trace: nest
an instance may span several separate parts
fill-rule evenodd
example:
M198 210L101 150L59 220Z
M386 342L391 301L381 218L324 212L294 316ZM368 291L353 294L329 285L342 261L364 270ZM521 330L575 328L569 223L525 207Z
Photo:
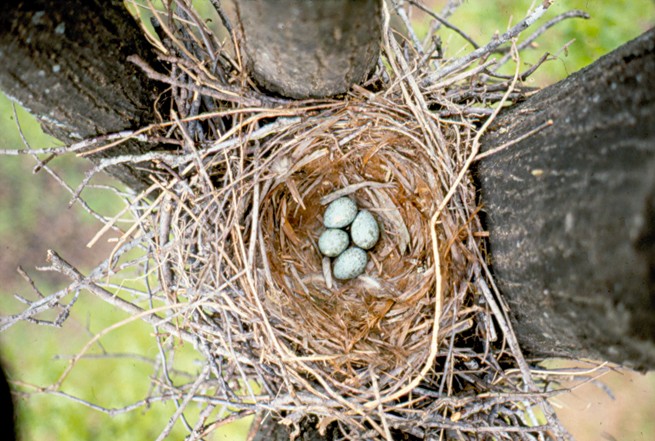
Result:
M232 183L204 195L193 194L194 199L183 205L202 207L199 216L191 222L181 209L171 222L185 227L181 242L203 244L209 257L214 255L190 275L187 266L173 268L178 277L193 277L188 283L215 293L210 300L222 314L214 314L210 325L232 334L232 351L252 354L267 365L276 367L282 380L302 391L308 381L317 381L326 389L316 397L330 400L341 409L343 397L355 397L361 404L376 400L376 394L384 397L397 395L420 374L420 368L434 360L435 305L442 294L435 285L438 276L444 284L467 266L451 264L449 247L460 247L446 241L445 227L456 233L458 225L449 220L434 233L431 218L445 194L443 168L438 156L425 145L420 125L407 122L407 109L390 99L377 104L357 97L312 116L310 121L297 123L264 144L238 149L252 152L246 160L253 166L231 176ZM325 204L345 194L376 215L383 233L373 252L365 275L346 282L332 280L329 259L323 259L317 247ZM227 153L215 169L232 171L244 157ZM437 251L448 264L441 269L434 258ZM441 249L430 240L433 233L441 239ZM188 262L190 254L178 257L177 262ZM375 389L371 375L378 377Z
M479 145L480 121L489 117L450 102L443 92L462 91L454 85L471 80L477 69L433 82L431 65L408 67L422 55L406 42L404 52L389 29L382 57L391 68L380 67L366 88L356 88L340 100L287 101L280 109L252 109L240 102L236 106L243 114L230 133L217 140L205 139L200 162L189 162L185 177L191 189L170 181L160 200L176 201L170 220L172 236L158 245L158 263L173 301L198 305L179 326L202 337L211 354L225 364L220 370L245 384L255 380L262 393L245 394L261 411L278 413L286 424L295 424L308 414L318 416L321 430L334 421L349 438L390 437L392 428L423 437L437 428L461 433L482 431L507 420L469 409L473 394L505 390L506 385L492 387L488 377L503 376L501 364L514 364L504 352L493 353L493 313L480 291L494 285L485 266L484 233L477 216L476 190L467 171ZM383 231L363 276L344 282L332 279L329 259L322 257L317 247L325 205L346 194L375 215ZM509 400L505 404L514 418L526 408ZM517 91L506 79L502 97ZM464 393L466 400L435 400ZM455 373L462 369L468 372L466 382Z
M271 169L279 171L261 184L268 191L261 195L261 236L266 250L260 257L265 282L257 291L267 293L265 309L288 356L314 359L324 378L347 396L349 387L371 386L371 382L362 371L368 369L382 373L378 384L385 389L426 361L430 345L435 299L435 266L429 237L431 214L437 208L432 195L440 194L437 182L437 159L414 140L421 134L419 127L405 127L397 123L399 115L396 109L356 101L330 113L298 143L271 157ZM380 242L372 252L369 267L364 275L347 282L332 280L329 260L322 257L316 246L325 204L346 194L377 217L383 231ZM417 170L415 161L419 158L426 167ZM375 398L369 390L369 396L359 396L370 401Z
M131 202L139 221L125 233L104 274L109 272L129 247L140 246L157 265L159 288L147 294L161 307L149 315L159 330L192 342L204 360L197 380L177 388L190 402L209 395L242 414L276 415L293 427L309 415L317 416L319 432L336 425L342 437L392 439L396 431L422 438L437 437L468 439L489 436L499 439L559 437L563 432L523 359L491 278L470 167L477 157L481 135L501 107L530 93L518 83L524 72L507 77L490 74L490 62L474 63L505 45L503 54L518 53L510 41L546 10L541 6L505 35L462 59L434 62L432 56L438 45L429 50L419 47L410 25L406 41L386 26L381 63L368 83L337 99L293 101L268 96L249 83L239 63L238 47L220 42L185 2L177 2L177 11L160 21L168 43L160 48L169 64L173 99L170 121L139 131L175 140L181 147L180 153L158 152L122 161L164 164L154 186ZM325 204L346 194L377 217L382 232L363 276L345 282L332 279L329 260L322 257L317 246ZM198 439L211 428L206 415L198 420L191 439ZM108 160L93 172L118 163ZM168 309L167 318L151 315ZM188 87L180 87L180 78L188 80ZM129 242L138 229L144 234Z

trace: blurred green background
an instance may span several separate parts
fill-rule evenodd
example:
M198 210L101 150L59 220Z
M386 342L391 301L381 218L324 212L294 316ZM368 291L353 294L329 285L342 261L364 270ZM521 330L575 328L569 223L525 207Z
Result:
M52 274L35 272L33 267L45 264L46 249L54 249L78 268L88 270L103 259L113 247L105 238L91 249L84 246L102 226L77 205L68 208L70 195L45 172L31 173L36 161L29 157L0 156L0 314L5 315L20 311L24 306L13 297L14 292L34 299L29 286L15 271L20 265L35 278L43 292L50 293L64 286L64 280ZM582 9L592 16L590 20L573 19L560 23L539 39L537 46L521 56L524 62L534 62L545 51L559 55L529 80L532 85L546 85L563 78L638 35L655 23L655 3L651 0L618 1L560 0L533 29L547 20L570 9ZM123 313L84 293L62 329L20 323L0 335L1 358L17 391L34 391L34 386L48 386L61 374L71 356L79 352L92 335L127 316ZM592 384L553 400L566 424L579 440L595 440L610 435L619 440L655 440L655 376L621 372L611 374L603 379L616 395L615 402ZM113 418L62 397L39 394L17 400L22 440L134 440L155 439L175 409L172 404L155 404ZM96 358L83 360L64 384L63 390L106 407L123 407L146 397L154 367L147 360L156 357L157 348L149 326L133 322L107 335L92 352L123 354L123 358ZM469 0L464 3L450 20L483 45L496 31L501 33L524 17L530 1ZM11 104L3 95L0 99L0 149L22 148ZM51 164L71 186L76 187L89 165L84 160L64 156ZM110 217L124 205L111 191L85 191L85 199L98 211ZM33 148L57 145L56 141L45 136L31 117L21 109L17 109L20 124ZM461 56L471 49L465 41L450 31L440 34L449 55ZM249 421L242 421L234 428L216 431L211 439L241 439ZM195 355L190 348L182 348L181 361L192 372ZM183 439L187 432L178 422L169 439ZM439 12L445 1L425 1L426 5ZM95 182L118 185L107 177ZM565 53L559 50L573 39ZM132 353L146 358L129 357ZM205 9L208 2L198 2Z

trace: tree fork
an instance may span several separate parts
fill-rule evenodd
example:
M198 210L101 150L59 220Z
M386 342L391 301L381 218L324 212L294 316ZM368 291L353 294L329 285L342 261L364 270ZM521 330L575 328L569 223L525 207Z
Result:
M135 54L156 65L154 52L139 26L120 0L103 1L99 0L40 0L24 1L10 0L4 4L0 17L0 88L8 95L29 110L39 121L45 132L70 145L84 139L141 127L154 122L154 107L161 86L151 81L134 65L126 61L127 57ZM111 166L108 171L133 189L138 190L151 183L147 175L153 171L133 165ZM89 157L95 162L103 157L142 153L149 149L147 145L131 140Z
M537 93L522 104L512 107L498 118L483 141L483 150L490 151L552 120L553 124L530 137L482 159L477 170L483 207L490 236L491 261L495 278L504 297L508 301L519 342L528 355L546 357L594 358L646 369L655 369L655 28L566 79Z
M587 356L652 368L655 364L655 145L655 31L651 31L580 72L507 110L484 139L484 149L489 152L552 119L555 124L478 162L477 172L489 230L493 269L503 296L508 300L520 343L529 354L540 356ZM150 46L120 1L78 0L71 1L41 0L27 2L9 1L0 15L0 87L38 116L46 131L67 142L146 125L151 122L158 88L125 59L131 54L155 62ZM135 190L145 183L148 172L126 166L111 171ZM130 141L100 154L107 155L143 153L148 146ZM307 69L313 76L321 73Z

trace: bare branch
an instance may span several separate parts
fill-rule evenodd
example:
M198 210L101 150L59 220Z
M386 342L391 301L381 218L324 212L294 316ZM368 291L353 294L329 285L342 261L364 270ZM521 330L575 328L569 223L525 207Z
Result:
M578 10L572 10L557 16L547 22L535 31L517 46L520 52L530 46L535 40L549 29L559 23L570 18L579 18L588 19L591 17L586 12ZM498 62L496 70L500 69L511 57L510 51L508 50L506 55Z
M486 45L475 50L463 57L451 61L446 65L432 74L431 76L432 82L436 80L465 67L474 61L489 55L494 52L497 48L513 39L530 26L543 15L552 4L552 0L546 0L535 8L533 12L516 25L509 30L493 40Z

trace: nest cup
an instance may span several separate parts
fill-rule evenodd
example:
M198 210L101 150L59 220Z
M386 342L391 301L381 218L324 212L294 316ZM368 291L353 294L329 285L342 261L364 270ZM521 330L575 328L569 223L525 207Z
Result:
M249 225L249 230L242 239L247 244L257 237L256 254L250 269L247 259L242 260L243 267L233 269L240 288L230 303L247 326L244 333L255 335L254 355L266 364L277 366L293 383L304 382L308 375L345 396L355 395L364 400L374 399L370 375L376 375L376 394L395 392L426 363L433 330L435 291L435 270L430 221L441 195L438 158L425 149L418 140L419 125L387 107L356 101L326 113L317 126L299 128L303 137L292 135L275 138L257 149L261 152L260 167L237 180L244 191L239 203L230 208L244 215L239 225ZM321 255L317 244L324 227L322 223L326 204L342 196L350 196L361 208L372 212L381 227L381 239L369 253L369 262L363 275L351 280L339 281L332 278L330 260Z
M430 205L425 195L433 192L427 183L435 179L419 175L430 169L406 168L419 152L411 140L383 129L370 128L343 146L319 137L310 145L287 153L292 158L302 155L315 158L305 164L301 163L276 183L263 201L262 227L271 276L267 291L268 314L287 331L289 347L299 356L324 357L323 368L342 381L359 378L358 371L371 365L386 373L405 368L411 354L421 354L420 346L425 345L426 317L416 305L429 305L434 282L431 249L422 234L429 229ZM330 278L329 260L322 257L317 247L318 237L322 231L322 216L326 204L343 194L351 197L359 206L372 212L381 226L381 240L369 254L369 262L364 275L342 283Z

